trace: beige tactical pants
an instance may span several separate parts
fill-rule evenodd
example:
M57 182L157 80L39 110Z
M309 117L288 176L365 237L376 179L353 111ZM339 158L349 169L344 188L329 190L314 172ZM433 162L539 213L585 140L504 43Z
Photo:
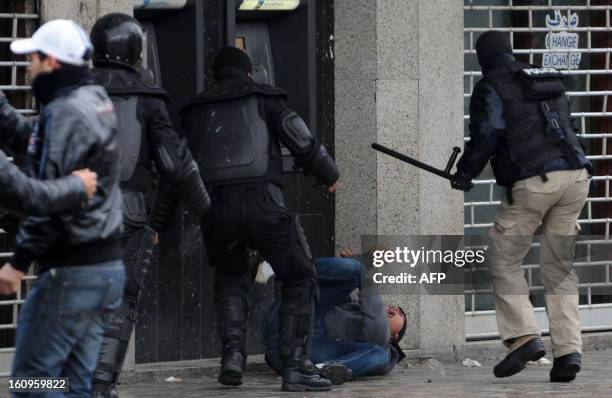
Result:
M539 333L532 307L528 297L529 291L521 265L530 248L534 232L542 224L539 277L546 291L546 309L549 321L554 358L573 352L581 353L582 344L578 306L577 276L572 266L575 249L575 239L577 228L577 220L587 198L590 182L587 170L547 172L548 181L544 183L539 176L516 182L513 191L513 205L504 200L498 210L495 223L490 232L489 261L494 293L498 327L501 337L507 346L517 337Z

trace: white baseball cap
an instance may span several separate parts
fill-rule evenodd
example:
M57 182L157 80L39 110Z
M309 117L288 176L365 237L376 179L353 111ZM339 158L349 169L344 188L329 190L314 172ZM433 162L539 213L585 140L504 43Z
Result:
M45 54L54 57L60 61L69 64L78 66L85 65L92 51L93 47L87 34L81 27L71 20L56 19L44 24L29 39L21 39L13 41L10 46L11 51L16 54L28 54L40 51Z

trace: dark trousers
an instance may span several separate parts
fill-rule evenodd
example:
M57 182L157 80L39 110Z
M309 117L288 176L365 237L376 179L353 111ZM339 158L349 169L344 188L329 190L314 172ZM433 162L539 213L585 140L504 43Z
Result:
M154 236L155 232L145 224L146 215L143 211L142 220L134 221L124 216L124 229L121 239L126 277L122 303L112 316L112 320L105 330L101 347L99 351L98 364L93 375L92 386L93 390L104 393L115 387L118 380L127 351L136 320L136 313L144 276L144 271L151 262Z
M212 204L203 224L204 238L210 263L215 269L215 298L220 332L222 341L238 337L244 339L246 327L246 317L235 317L231 319L224 319L223 305L219 305L226 297L239 297L245 300L250 288L251 278L247 262L248 247L255 249L270 263L278 279L283 283L281 312L285 313L285 319L281 314L281 345L287 354L292 347L303 345L311 330L311 314L316 292L315 270L308 245L298 218L294 216L286 209L281 189L275 185L266 183L240 184L212 189Z

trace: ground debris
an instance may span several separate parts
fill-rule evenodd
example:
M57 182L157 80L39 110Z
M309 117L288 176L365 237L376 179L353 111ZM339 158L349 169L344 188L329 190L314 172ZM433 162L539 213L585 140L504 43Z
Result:
M552 364L552 362L545 357L543 357L536 361L527 362L527 365L534 366L547 366Z
M482 367L482 364L476 360L470 359L471 358L467 358L462 361L462 365L465 367Z
M404 368L427 368L432 370L436 372L442 376L446 376L446 372L442 363L430 357L416 357L414 358L407 359L401 362L401 363Z

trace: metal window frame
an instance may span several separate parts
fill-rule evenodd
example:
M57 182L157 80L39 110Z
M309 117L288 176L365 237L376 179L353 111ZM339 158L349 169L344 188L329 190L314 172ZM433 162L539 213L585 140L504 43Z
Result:
M534 26L534 11L549 11L560 10L568 15L575 11L596 11L605 12L605 26L585 26L574 28L555 29L555 31L563 31L581 33L581 42L586 34L586 48L568 50L552 49L515 49L515 54L529 54L529 61L533 64L535 55L551 52L560 53L605 54L605 69L590 69L562 70L563 74L585 77L584 91L568 91L568 97L603 97L601 109L584 112L575 112L571 114L580 121L582 136L585 140L596 140L602 143L602 153L589 154L588 158L595 162L612 160L612 153L608 153L607 148L612 131L600 132L587 132L587 118L612 118L612 112L608 111L608 99L612 94L609 90L600 91L592 90L592 76L611 76L610 57L612 48L603 47L599 48L593 47L592 32L611 32L612 5L594 5L588 0L583 5L560 5L548 0L545 5L516 5L514 0L506 0L506 4L474 5L472 0L465 0L464 5L464 13L475 11L487 13L487 27L464 27L464 58L475 54L475 34L492 29L508 32L514 48L514 34L528 32L545 33L550 31L548 27ZM592 304L591 289L600 286L611 287L610 274L612 260L596 262L588 260L574 265L578 267L600 265L605 267L605 280L596 284L580 284L579 288L586 288L588 303L579 307L583 324L582 331L605 330L612 329L612 303ZM477 294L491 294L491 289L466 289L467 300L466 305L466 336L468 340L500 337L498 336L494 310L478 310L476 300ZM468 219L464 226L466 233L470 233L478 228L490 228L493 224L492 220L483 220L476 222L478 210L484 207L500 205L501 201L496 199L494 194L495 180L490 178L484 178L473 181L476 186L487 186L488 190L483 199L464 201L464 207ZM580 225L603 224L605 232L603 237L606 243L612 242L610 235L611 217L593 218L593 203L612 203L612 194L610 189L612 175L596 175L593 179L603 186L603 197L588 197L586 205L585 217L579 220ZM527 11L528 27L494 26L494 12ZM464 70L464 98L469 99L473 88L478 78L483 74L479 71ZM533 271L540 266L536 264L526 264L521 267L525 270L530 291L535 292L543 290L543 286L533 286ZM548 323L542 306L535 309L538 322L544 332L548 333ZM469 120L469 115L464 115L465 121ZM464 141L469 142L469 136Z
M11 21L11 35L0 37L0 43L6 45L14 40L22 37L18 36L20 24L31 22L33 30L40 20L38 1L31 1L24 1L24 6L31 9L33 13L0 13L0 22ZM21 83L18 78L19 72L30 64L26 61L22 61L6 60L0 60L0 68L10 68L10 81L6 82L0 82L0 90L7 92L12 92L16 91L25 92L31 89L31 85L27 84L27 79ZM0 324L0 331L15 330L17 326L18 316L20 306L25 302L25 292L21 289L13 300L0 300L0 308L12 307L12 318L10 323L6 323ZM15 349L14 347L0 347L0 376L8 376ZM20 113L27 115L37 113L33 99L29 95L25 101L29 108L17 109ZM14 254L11 252L0 252L0 259L4 260L3 263ZM28 275L24 279L25 286L29 286L36 277L32 275ZM0 229L0 234L6 234L8 233ZM28 25L25 30L28 31Z

